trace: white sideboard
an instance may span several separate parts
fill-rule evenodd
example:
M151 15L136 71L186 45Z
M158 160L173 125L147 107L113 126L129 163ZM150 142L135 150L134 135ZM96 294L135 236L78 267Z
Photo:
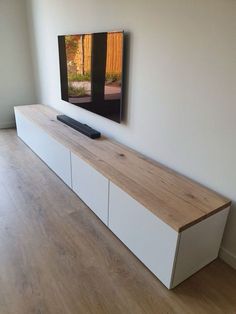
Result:
M109 180L81 159L75 155L76 154L71 153L71 162L72 184L72 189L93 211L105 224L108 224L108 206L109 184Z
M65 146L61 144L50 136L40 128L36 127L32 121L28 120L26 116L19 114L15 114L16 119L17 131L19 137L40 157L70 188L71 186L71 172L70 151Z
M15 112L18 136L79 196L101 220L142 262L149 270L153 272L166 287L170 289L174 287L216 258L217 258L231 202L225 198L157 163L150 161L143 156L118 143L113 142L106 138L92 140L56 120L58 112L51 108L41 105L15 107Z

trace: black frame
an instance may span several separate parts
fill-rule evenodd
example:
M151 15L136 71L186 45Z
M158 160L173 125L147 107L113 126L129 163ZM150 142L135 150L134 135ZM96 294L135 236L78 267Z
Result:
M92 36L92 46L91 69L91 95L92 101L84 103L74 103L69 101L68 88L68 82L67 61L66 54L65 35L58 36L59 57L60 69L61 93L61 99L77 106L95 113L114 121L120 123L122 119L122 112L124 92L124 88L123 84L124 80L124 31L118 31L123 34L122 47L122 65L121 88L121 99L106 100L104 96L105 76L105 72L107 45L107 32L88 34ZM81 35L88 35L86 34L78 34ZM73 34L76 36L77 34Z

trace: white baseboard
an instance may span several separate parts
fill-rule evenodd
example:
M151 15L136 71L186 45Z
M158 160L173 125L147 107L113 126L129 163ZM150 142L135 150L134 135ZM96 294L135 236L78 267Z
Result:
M11 122L0 123L0 129L4 129L15 128L16 126L15 122L13 121L9 121Z
M236 269L236 255L235 255L227 250L228 249L222 248L220 250L219 257L225 262L235 269Z

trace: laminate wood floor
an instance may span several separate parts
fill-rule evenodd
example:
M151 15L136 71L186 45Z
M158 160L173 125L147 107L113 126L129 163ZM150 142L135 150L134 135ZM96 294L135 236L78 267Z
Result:
M236 271L218 259L212 263L170 292L140 263L84 204L21 140L17 138L15 130L0 130L0 314L95 314L99 313L124 314L136 314L145 313L149 314L196 313L213 313L236 314Z

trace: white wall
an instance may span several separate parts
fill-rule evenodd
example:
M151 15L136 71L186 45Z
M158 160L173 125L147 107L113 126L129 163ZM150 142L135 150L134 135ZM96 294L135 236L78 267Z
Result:
M236 93L235 89L236 79L236 46L235 42L236 18L236 0L149 0L141 1L123 0L117 1L97 0L28 0L28 6L31 25L39 101L52 106L71 116L132 147L236 201ZM109 30L124 29L129 32L130 42L128 88L128 105L127 120L125 124L120 125L66 103L60 100L60 88L58 58L57 35ZM236 254L236 210L233 206L223 244L224 258L232 261Z
M35 89L32 72L32 62L30 50L27 24L26 5L26 0L0 0L0 128L10 127L14 125L14 120L13 109L14 105L31 103L35 101L34 89Z

